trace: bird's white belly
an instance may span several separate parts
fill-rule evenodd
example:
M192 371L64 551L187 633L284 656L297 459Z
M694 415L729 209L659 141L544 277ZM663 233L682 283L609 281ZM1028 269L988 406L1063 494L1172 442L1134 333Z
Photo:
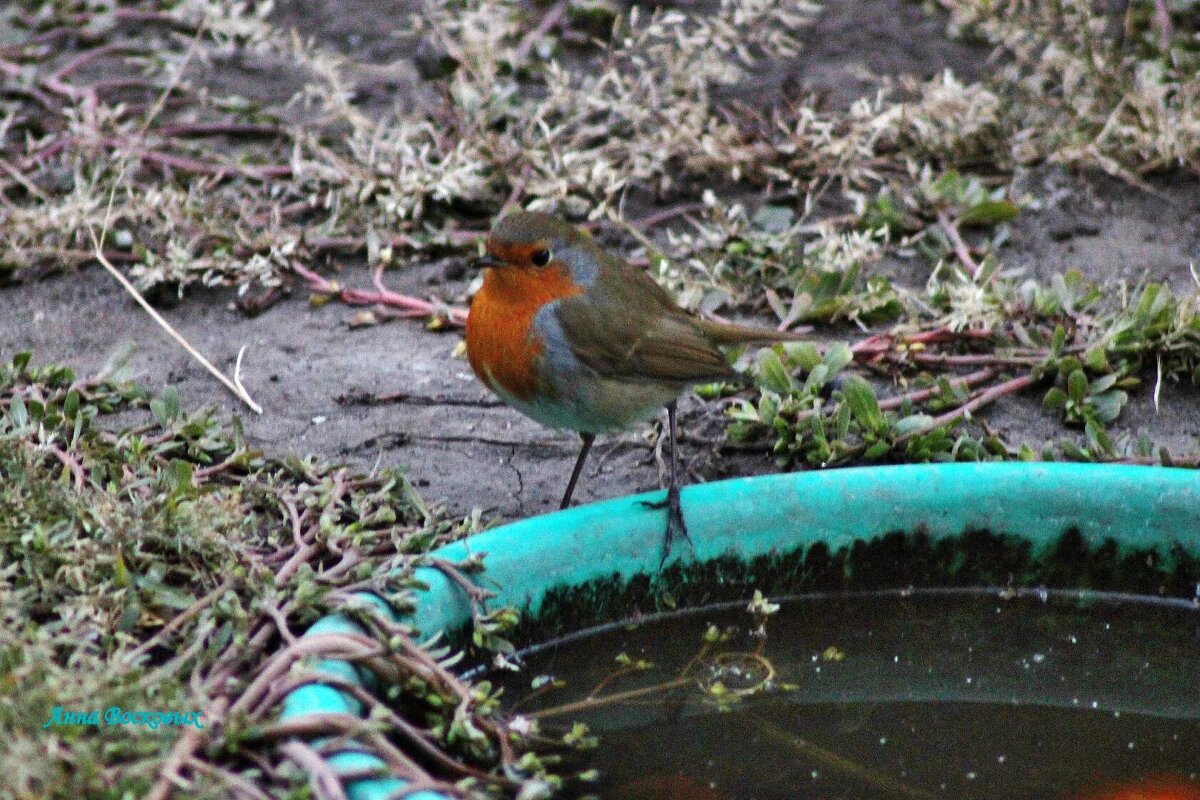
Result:
M495 390L504 401L535 421L551 427L572 430L583 433L601 434L623 429L652 418L667 404L680 394L681 388L675 385L618 381L592 376L574 374L569 381L559 381L556 397L537 395L528 399L521 399L508 394L501 389Z

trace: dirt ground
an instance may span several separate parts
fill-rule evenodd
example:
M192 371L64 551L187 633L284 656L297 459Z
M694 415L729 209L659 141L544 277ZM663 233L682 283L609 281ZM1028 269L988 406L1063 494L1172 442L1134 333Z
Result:
M369 468L375 463L404 466L428 499L463 515L477 508L495 518L511 518L554 509L577 450L573 435L548 431L491 399L462 359L453 357L458 333L431 333L408 321L351 330L347 323L356 311L335 303L313 309L300 291L253 319L234 309L229 291L195 291L164 314L187 339L229 373L240 346L247 346L243 370L245 385L266 411L261 417L247 411L154 325L105 272L91 269L0 290L0 357L31 348L37 361L62 360L86 375L94 372L126 341L139 345L130 365L140 381L153 390L175 385L188 409L210 404L242 416L249 439L267 452L308 454ZM1002 252L1004 263L1042 277L1074 267L1101 281L1135 280L1146 274L1182 289L1192 281L1189 263L1200 263L1200 182L1194 176L1161 179L1156 194L1144 193L1105 177L1073 175L1047 166L1021 177L1023 187L1043 205L1020 215ZM758 87L779 91L805 87L821 91L827 104L841 105L902 72L927 78L948 66L969 80L985 65L980 51L944 38L944 21L905 1L830 1L809 37L809 48L792 69L757 75ZM281 4L279 15L364 64L391 64L408 56L413 42L380 34L378 3ZM1113 433L1145 433L1177 455L1194 457L1200 448L1200 391L1166 385L1156 412L1149 387L1137 392ZM657 487L660 475L646 431L635 431L599 445L576 497L584 502ZM718 453L696 440L716 438L722 425L719 413L692 396L683 402L684 453L695 478L707 480L774 469L767 455ZM1011 442L1035 445L1069 434L1040 405L1040 392L1001 401L983 416ZM460 296L466 284L444 280L446 261L387 274L389 286L418 295ZM243 88L260 80L272 92L274 70L261 64L225 64L212 78ZM923 285L928 269L893 260L880 267L912 286ZM411 72L400 61L394 82L375 81L371 92L408 91ZM342 282L367 288L370 279L362 265L347 261ZM399 392L407 396L399 402L371 404L362 397ZM857 338L857 331L819 331L822 338Z

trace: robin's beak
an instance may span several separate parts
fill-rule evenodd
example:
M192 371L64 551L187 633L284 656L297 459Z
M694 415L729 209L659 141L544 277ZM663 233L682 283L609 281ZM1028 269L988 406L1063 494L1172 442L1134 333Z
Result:
M490 254L486 254L473 260L470 265L473 269L480 270L493 267L503 266L504 261Z

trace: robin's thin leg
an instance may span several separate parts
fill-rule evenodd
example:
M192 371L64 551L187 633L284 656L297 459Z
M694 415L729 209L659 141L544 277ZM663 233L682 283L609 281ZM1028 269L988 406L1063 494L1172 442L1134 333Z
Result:
M673 401L667 405L669 438L671 446L671 458L667 496L663 501L643 503L646 507L656 509L668 508L668 516L662 561L664 563L676 538L681 538L691 543L682 512L680 491L677 475L678 471L676 403Z
M591 433L581 433L582 446L569 481L564 495L560 505L560 510L568 508L570 504L573 493L590 449L595 439L595 435Z

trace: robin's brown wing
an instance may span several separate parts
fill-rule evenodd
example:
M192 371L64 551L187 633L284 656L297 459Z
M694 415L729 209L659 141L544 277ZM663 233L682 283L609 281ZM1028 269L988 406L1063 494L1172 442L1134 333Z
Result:
M622 380L688 384L732 378L737 375L718 348L694 323L691 317L677 306L669 294L645 273L606 254L594 286L584 295L563 299L557 302L557 318L569 346L575 356L601 376Z

